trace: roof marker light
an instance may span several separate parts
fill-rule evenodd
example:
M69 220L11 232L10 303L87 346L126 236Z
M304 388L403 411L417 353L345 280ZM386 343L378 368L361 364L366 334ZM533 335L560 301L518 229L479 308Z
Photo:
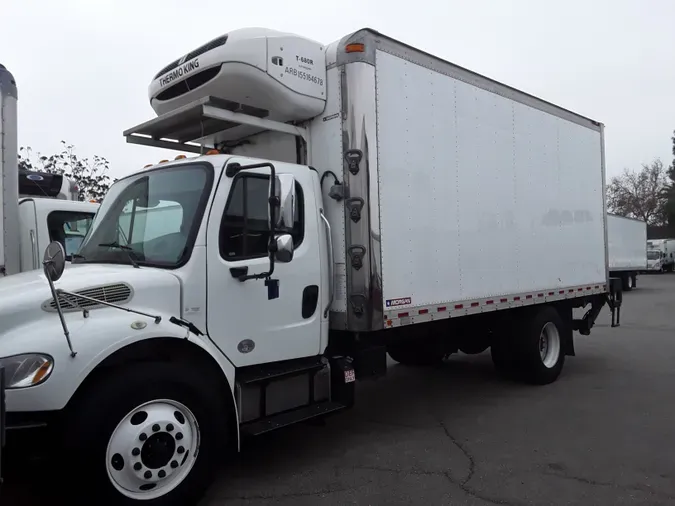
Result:
M365 45L362 43L350 43L345 46L345 53L365 52Z

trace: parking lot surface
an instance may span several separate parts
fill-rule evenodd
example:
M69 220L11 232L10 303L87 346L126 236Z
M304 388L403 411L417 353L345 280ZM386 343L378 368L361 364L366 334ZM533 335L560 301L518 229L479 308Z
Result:
M477 356L455 355L439 368L417 369L391 364L386 378L358 385L357 406L352 410L328 419L325 426L296 426L250 442L238 460L221 470L218 482L209 490L201 506L326 505L553 505L675 505L675 274L639 277L637 290L625 294L621 328L609 328L609 312L606 308L590 337L576 335L576 357L568 357L561 378L551 386L535 387L504 381L494 373L488 352ZM8 506L37 504L33 491L41 487L28 477L11 473L1 503Z

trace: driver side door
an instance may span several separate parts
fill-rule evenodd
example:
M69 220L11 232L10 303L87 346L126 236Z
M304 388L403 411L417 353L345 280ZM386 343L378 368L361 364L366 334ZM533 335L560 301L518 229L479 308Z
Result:
M266 272L270 269L268 249L269 232L268 219L268 204L270 172L267 168L241 171L231 179L223 175L216 194L209 218L207 234L207 319L208 335L236 367L316 355L320 354L321 308L321 267L318 234L320 223L314 192L314 182L309 168L279 162L274 164L277 174L284 173L293 175L296 181L295 218L291 235L294 243L294 258L288 263L275 262L272 279L279 279L279 297L270 301L264 280L239 281L238 276L243 273L251 275ZM232 158L229 163L240 162L243 166L251 161Z

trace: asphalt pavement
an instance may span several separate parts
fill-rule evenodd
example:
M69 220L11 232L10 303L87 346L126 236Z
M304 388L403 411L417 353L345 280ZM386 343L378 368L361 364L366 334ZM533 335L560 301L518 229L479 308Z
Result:
M502 380L495 374L488 352L477 356L455 355L438 369L415 369L391 363L386 378L359 384L356 408L328 419L324 426L298 426L262 437L247 445L237 461L223 469L201 506L453 505L610 505L674 505L675 497L675 274L639 276L637 289L624 295L621 328L610 328L607 308L590 336L576 336L577 357L568 357L562 376L552 386L532 387ZM24 477L10 475L1 506L32 506L31 491L40 487Z

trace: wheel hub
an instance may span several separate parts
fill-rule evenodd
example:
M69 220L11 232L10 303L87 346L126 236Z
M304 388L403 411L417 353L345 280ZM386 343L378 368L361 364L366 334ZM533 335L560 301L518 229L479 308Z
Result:
M545 367L550 368L554 367L558 362L561 351L561 343L559 331L555 325L549 322L542 328L539 339L539 350L541 360Z
M158 469L169 464L170 460L174 456L176 448L176 442L173 436L168 432L160 432L149 437L143 445L140 452L140 460L143 465L150 469Z
M175 401L159 400L150 402L136 408L121 421L111 436L107 451L107 466L109 478L115 487L125 496L136 499L152 499L164 495L179 485L189 473L193 466L197 455L199 444L199 427L194 416L188 408Z

